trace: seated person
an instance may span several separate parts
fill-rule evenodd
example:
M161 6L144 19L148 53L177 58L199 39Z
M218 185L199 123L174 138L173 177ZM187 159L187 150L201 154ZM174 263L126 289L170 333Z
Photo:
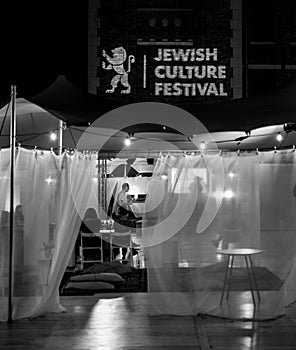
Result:
M127 183L123 183L122 186L122 190L118 193L112 218L118 223L124 226L131 227L135 227L135 221L142 219L139 217L137 218L134 213L131 207L132 201L132 199L126 194L129 190L129 184Z

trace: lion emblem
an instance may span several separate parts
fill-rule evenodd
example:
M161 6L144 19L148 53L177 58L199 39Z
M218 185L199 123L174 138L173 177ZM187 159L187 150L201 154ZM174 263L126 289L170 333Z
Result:
M135 58L132 54L128 56L128 68L126 71L124 67L124 63L127 58L126 50L122 47L112 49L113 57L109 56L103 49L103 57L108 61L108 65L104 62L102 62L102 68L106 70L113 70L117 73L112 79L110 84L112 88L106 90L106 93L113 93L117 87L119 82L127 89L121 91L122 94L129 94L131 90L131 87L128 81L128 74L131 70L131 64L135 62Z

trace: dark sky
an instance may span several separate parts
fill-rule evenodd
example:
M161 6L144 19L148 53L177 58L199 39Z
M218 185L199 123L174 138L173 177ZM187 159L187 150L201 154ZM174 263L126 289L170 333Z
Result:
M88 0L67 0L33 1L32 0L11 2L5 8L0 6L0 41L1 45L0 62L0 104L9 99L11 84L17 84L17 97L30 97L40 92L52 83L58 75L63 74L73 83L82 88L87 89L87 16Z

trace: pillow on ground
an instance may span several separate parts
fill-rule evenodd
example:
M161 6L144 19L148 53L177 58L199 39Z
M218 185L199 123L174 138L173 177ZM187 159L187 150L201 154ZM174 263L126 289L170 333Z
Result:
M121 275L124 274L132 272L134 269L133 267L123 264L119 262L105 262L100 264L96 264L85 269L79 273L79 275L90 274L96 274L108 272L111 273L116 273Z
M108 290L115 289L114 285L106 282L100 281L90 281L86 282L69 282L66 287L66 289L71 288L81 289L92 290Z
M97 273L99 274L92 273L94 274L87 274L72 276L70 279L71 282L77 282L92 281L96 281L115 282L121 282L125 280L119 275L115 273Z
M135 268L128 265L123 264L119 262L113 262L109 264L112 266L112 269L107 272L109 272L118 273L116 274L122 275L127 274L132 272Z
M105 263L100 263L102 264L96 264L84 269L84 270L80 272L80 275L85 274L92 274L96 273L107 272L111 270L112 268L112 267Z
M81 282L92 281L96 281L95 274L89 273L90 274L76 275L71 277L70 280L70 281L75 282Z
M125 280L118 274L116 273L99 273L101 274L96 274L95 277L97 281L111 282L121 282Z

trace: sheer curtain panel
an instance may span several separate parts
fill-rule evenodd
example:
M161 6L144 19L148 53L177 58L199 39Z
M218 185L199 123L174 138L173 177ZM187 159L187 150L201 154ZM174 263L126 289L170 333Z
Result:
M296 251L295 218L296 207L295 172L295 152L240 153L205 154L190 156L175 156L159 157L153 174L154 186L165 190L155 192L151 186L151 193L161 193L161 197L154 201L158 203L157 210L147 211L143 232L148 264L149 311L151 315L165 314L182 315L195 315L199 313L232 318L268 319L284 314L286 305L295 300L295 255ZM253 257L253 270L260 297L255 306L252 299L245 260L242 256L235 256L233 263L233 277L226 286L224 281L227 264L226 256L219 252L238 248L246 248L259 249L261 252ZM221 303L221 294L224 285L228 296Z
M64 310L59 301L58 287L73 249L81 221L80 213L88 204L94 184L93 178L96 173L96 155L66 154L58 156L52 152L30 151L18 147L16 154L15 175L15 191L14 195L15 209L14 216L15 224L13 254L13 319L38 316L48 312L55 312ZM1 240L0 281L0 318L2 322L7 320L8 283L9 207L10 200L9 185L9 150L0 150L0 178L1 196L0 200L1 218L0 236Z

